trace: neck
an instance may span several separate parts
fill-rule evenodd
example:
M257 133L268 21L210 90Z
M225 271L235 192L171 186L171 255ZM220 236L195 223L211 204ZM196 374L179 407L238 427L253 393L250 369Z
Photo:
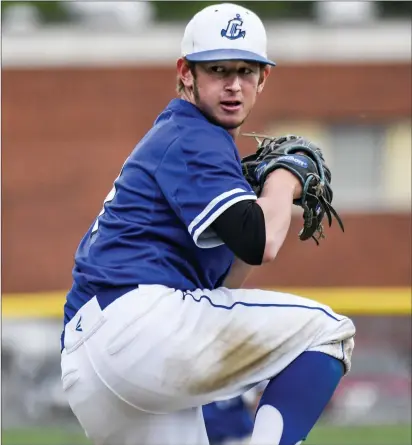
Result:
M181 99L191 103L194 105L196 105L194 98L194 96L192 92L187 92L186 90L182 92L180 96Z
M232 129L226 131L230 134L235 141L238 136L240 132L240 127L239 127Z

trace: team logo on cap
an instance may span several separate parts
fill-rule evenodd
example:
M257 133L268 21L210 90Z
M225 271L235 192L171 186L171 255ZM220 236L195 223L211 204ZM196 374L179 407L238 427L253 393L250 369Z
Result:
M245 38L246 32L240 28L243 24L243 20L241 19L240 14L236 14L236 17L228 21L228 24L226 28L221 30L221 36L233 40L241 38Z

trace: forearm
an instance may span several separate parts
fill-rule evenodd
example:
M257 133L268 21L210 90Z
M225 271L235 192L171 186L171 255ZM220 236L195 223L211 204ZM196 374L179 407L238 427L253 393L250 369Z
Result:
M229 288L234 289L241 288L244 283L250 274L256 266L252 266L246 263L240 259L236 257L228 274L224 281L223 286Z
M296 182L292 175L285 170L280 169L272 173L267 179L261 195L257 202L261 207L265 217L266 243L262 263L273 261L284 242L290 226L292 214L292 210L294 194Z

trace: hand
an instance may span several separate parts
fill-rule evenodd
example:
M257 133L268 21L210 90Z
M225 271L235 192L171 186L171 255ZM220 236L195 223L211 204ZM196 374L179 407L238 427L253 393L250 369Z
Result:
M242 173L259 198L264 191L269 189L265 186L266 179L276 177L273 173L280 169L282 177L280 181L272 181L273 189L288 190L293 196L293 203L303 208L303 227L299 234L299 238L303 241L312 237L318 245L318 239L324 237L322 221L325 217L330 227L334 216L343 232L344 228L341 219L331 204L333 199L333 194L331 186L331 172L325 161L321 149L311 141L297 136L273 137L265 136L262 141L256 138L259 144L256 153L242 159ZM300 186L290 179L285 179L288 175L283 171L286 170L295 176L300 183Z
M273 181L277 181L281 180L286 186L290 186L293 192L293 200L301 198L303 190L302 185L299 179L293 174L289 171L280 167L279 169L275 170L271 173L270 173L266 179L265 184Z

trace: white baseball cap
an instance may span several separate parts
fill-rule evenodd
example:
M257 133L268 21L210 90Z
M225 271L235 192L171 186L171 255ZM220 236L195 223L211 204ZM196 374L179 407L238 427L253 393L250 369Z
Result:
M191 20L186 27L181 44L181 55L191 62L200 62L224 60L239 60L252 61L275 66L275 62L267 59L267 40L265 28L259 17L253 12L241 6L229 3L210 5L197 13Z

